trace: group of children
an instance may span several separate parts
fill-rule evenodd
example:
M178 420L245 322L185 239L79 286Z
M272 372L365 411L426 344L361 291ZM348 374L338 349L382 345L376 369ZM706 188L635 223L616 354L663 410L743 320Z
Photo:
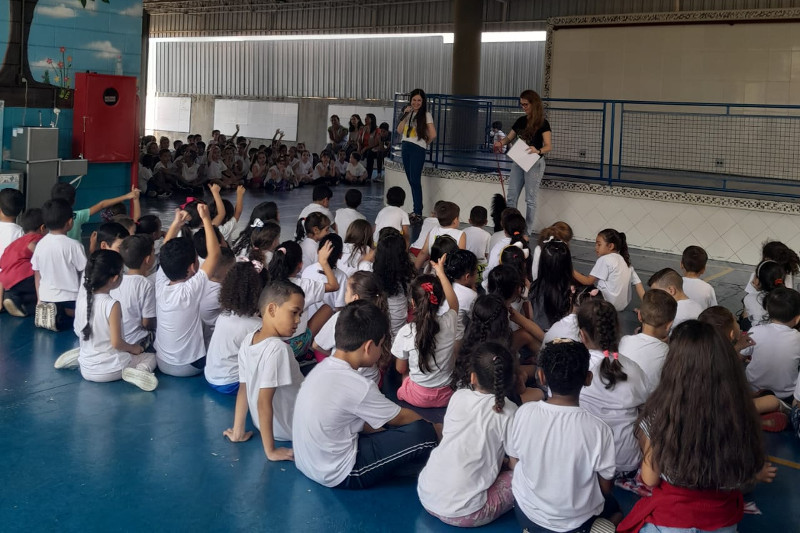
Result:
M800 299L791 278L800 271L799 256L780 243L768 242L749 286L740 319L716 303L713 287L701 280L708 257L701 247L689 246L680 258L683 275L668 267L652 275L646 289L632 266L624 233L604 228L595 239L596 262L587 275L575 270L570 250L571 228L562 221L543 229L534 244L519 210L494 203L494 234L485 230L489 216L485 206L471 208L468 228L462 230L459 205L439 200L413 244L403 188L391 187L373 224L360 213L361 191L347 190L345 208L330 212L331 188L318 184L297 222L296 239L280 242L280 214L276 202L258 203L241 232L235 233L246 189L238 187L236 206L221 198L219 185L210 186L211 204L190 197L176 212L166 232L152 215L127 217L116 204L127 199L138 205L138 190L73 213L74 189L59 183L45 206L23 212L19 192L0 190L0 284L4 309L15 316L36 315L36 324L56 330L74 328L80 347L60 355L55 368L79 367L85 380L103 382L122 379L149 392L159 385L155 372L182 378L202 374L216 392L237 395L232 427L223 432L233 442L248 440L247 412L260 435L267 460L293 460L302 474L327 487L365 489L390 476L418 474L418 498L427 511L447 524L470 527L486 524L514 508L520 525L530 531L653 531L655 527L732 531L742 514L741 492L776 475L764 456L761 430L784 430L790 416L799 431ZM625 520L612 494L613 482L645 485L653 496L641 500ZM398 406L381 392L397 382L396 398L416 408L446 408L443 425L429 423L414 410ZM81 221L106 208L108 219L91 236L88 259L79 240ZM620 337L620 314L630 303L636 291L641 331Z

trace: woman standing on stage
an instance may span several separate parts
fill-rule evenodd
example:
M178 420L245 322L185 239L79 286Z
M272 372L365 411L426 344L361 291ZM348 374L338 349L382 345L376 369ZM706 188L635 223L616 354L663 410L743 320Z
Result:
M542 156L551 151L552 147L551 129L549 123L544 117L544 108L540 97L534 90L524 90L520 96L520 104L525 114L514 123L511 130L505 138L494 143L494 149L498 152L503 151L505 146L518 137L529 146L527 151ZM527 206L526 214L527 228L529 234L533 232L536 206L538 193L541 181L545 171L545 159L541 157L526 173L515 161L512 166L509 177L507 203L508 207L516 207L524 185L526 194L525 199Z
M432 116L427 109L427 99L423 89L414 89L410 94L410 105L406 106L397 128L397 132L402 135L402 160L406 175L412 192L413 206L413 212L409 214L409 218L412 223L416 223L422 220L423 205L421 179L421 175L427 149L437 135Z

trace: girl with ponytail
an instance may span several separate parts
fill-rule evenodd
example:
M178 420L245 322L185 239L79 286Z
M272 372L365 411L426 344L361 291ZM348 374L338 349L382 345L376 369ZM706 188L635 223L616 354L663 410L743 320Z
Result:
M418 480L418 494L424 509L447 524L460 527L480 527L493 521L513 508L513 496L511 486L512 470L501 472L510 429L517 406L506 398L511 396L515 383L514 359L506 347L500 344L490 342L478 345L467 359L457 380L460 384L459 389L452 396L444 418L444 428L441 442L431 453L430 457Z
M303 253L302 257L303 263L307 266L317 262L318 246L323 237L330 233L331 221L328 216L318 211L315 211L310 213L305 217L299 219L297 223L295 241L300 244Z
M268 221L279 222L279 216L277 203L271 202L263 202L254 207L247 225L232 244L231 248L237 256L247 256L251 243L251 234L256 230L265 226Z
M449 385L455 363L455 345L459 339L456 325L458 317L458 300L444 271L446 255L433 265L436 275L423 275L416 278L410 286L413 321L403 326L396 335L392 347L392 353L396 358L396 370L405 377L397 393L398 398L418 407L445 407L453 393ZM445 312L439 312L446 298L449 308Z
M616 455L616 471L618 476L635 475L641 462L641 453L634 431L639 408L644 404L652 387L647 376L635 362L618 352L619 335L619 324L616 310L610 302L593 299L584 302L577 311L577 319L581 340L590 351L590 370L594 377L590 386L583 388L580 397L580 405L607 423L614 436Z
M123 380L135 385L143 390L153 391L159 382L153 373L156 367L155 353L142 353L142 346L126 343L123 336L121 304L109 295L110 290L118 288L122 280L123 259L117 252L103 249L95 251L90 257L84 275L84 291L80 292L76 303L74 329L80 340L80 348L64 353L55 363L55 368L67 368L79 365L83 378L88 381L105 382Z

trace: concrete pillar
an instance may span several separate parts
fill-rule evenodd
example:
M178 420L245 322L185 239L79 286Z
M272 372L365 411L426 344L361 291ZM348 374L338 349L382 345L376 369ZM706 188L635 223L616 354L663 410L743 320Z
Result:
M453 0L454 39L452 65L451 94L458 96L478 96L480 92L481 35L483 23L483 0ZM474 151L484 138L483 126L479 124L478 105L473 102L456 100L451 101L447 138L442 140L449 145L448 150L468 152Z

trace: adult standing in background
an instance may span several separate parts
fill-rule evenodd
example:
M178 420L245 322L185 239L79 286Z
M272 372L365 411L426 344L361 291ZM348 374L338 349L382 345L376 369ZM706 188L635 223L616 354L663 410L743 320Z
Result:
M413 206L413 212L409 214L409 219L413 224L422 221L423 203L421 181L421 175L428 146L433 142L437 135L432 116L427 109L427 99L423 89L414 89L410 94L410 105L406 106L397 128L397 132L402 135L402 159L405 172L412 192Z
M520 104L525 114L514 123L511 130L505 138L494 143L494 151L499 152L504 151L504 147L518 137L528 145L528 152L542 156L552 150L551 128L548 121L544 117L544 110L540 96L534 91L529 89L522 92L520 96ZM545 171L545 159L541 157L526 173L515 161L512 165L509 178L507 198L507 206L516 207L523 188L525 188L526 214L527 230L530 235L534 230L536 204L541 181Z

